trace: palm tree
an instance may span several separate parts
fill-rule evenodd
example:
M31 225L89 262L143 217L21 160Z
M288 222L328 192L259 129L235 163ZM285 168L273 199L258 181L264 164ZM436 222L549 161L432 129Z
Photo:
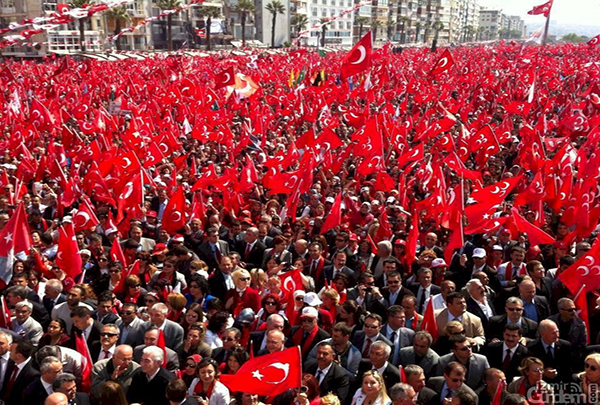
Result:
M85 25L89 19L89 17L86 17L78 19L79 30L80 36L80 50L81 52L85 52ZM71 3L73 7L78 8L79 8L83 7L88 4L88 0L72 0Z
M246 43L246 34L245 29L246 21L248 13L253 13L257 10L252 0L239 0L234 9L240 14L240 22L242 29L242 46L245 47Z
M432 43L431 51L434 52L436 51L439 34L439 31L443 29L444 25L441 21L437 20L432 24L432 28L434 31L434 37Z
M205 6L198 9L200 16L207 18L205 26L206 32L206 50L211 50L211 35L210 30L212 22L212 18L217 18L221 16L221 13L219 8L212 6Z
M117 6L105 11L107 17L115 20L115 24L114 35L118 35L121 31L121 20L125 20L126 22L131 21L131 19L127 10L126 6ZM115 46L118 51L121 50L120 45L120 35L116 40Z
M321 19L320 22L321 25L322 23L321 41L320 40L321 47L324 47L325 45L325 36L327 29L327 23L328 23L325 19Z
M158 8L162 10L170 10L181 6L181 0L159 0L157 4ZM167 22L166 20L167 28L167 47L168 51L173 51L172 34L172 23L173 13L167 14Z
M396 23L391 18L387 20L385 26L386 24L386 29L387 39L388 41L392 39L392 31L394 26L395 28Z
M272 2L266 5L266 10L272 14L272 21L271 36L272 48L276 47L275 46L275 33L277 14L285 14L285 8L283 4L278 0L273 0Z
M378 28L382 27L382 22L376 19L373 19L371 22L371 28L373 35L373 43L377 42L376 41L377 36L377 32Z
M406 44L406 38L407 32L410 27L410 23L411 21L409 17L405 16L401 16L399 19L401 23L401 38L400 42L404 44L405 42Z
M363 16L359 16L355 18L354 23L359 26L359 32L358 39L362 38L363 34L363 26L369 23L370 21L371 20L367 17Z
M304 30L307 25L308 25L309 21L307 16L302 14L295 14L291 19L291 23L290 21L291 26L296 28L296 31L297 35L302 31Z
M415 41L413 42L417 43L419 42L419 38L420 32L422 26L421 22L417 22L415 26L416 28L416 30Z

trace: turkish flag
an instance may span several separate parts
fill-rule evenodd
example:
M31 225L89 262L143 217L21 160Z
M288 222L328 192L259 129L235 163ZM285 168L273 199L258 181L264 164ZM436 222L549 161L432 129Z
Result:
M598 35L594 37L587 42L587 45L591 47L594 47L600 43L600 35Z
M408 235L406 243L405 256L404 264L408 269L416 259L417 244L419 236L419 214L418 209L414 208L411 214L411 219L412 221L411 228Z
M331 229L341 224L341 192L336 197L333 204L331 210L325 219L325 220L321 229L320 234L324 234Z
M513 218L515 225L519 231L527 233L530 244L533 246L541 244L551 244L555 242L554 238L533 224L528 221L520 215L518 209L513 207L512 210Z
M86 340L83 333L74 332L75 338L76 351L82 355L81 362L82 378L80 387L79 391L89 393L91 389L91 381L92 369L93 363Z
M215 75L215 90L228 86L235 86L235 77L234 71L232 66L226 69Z
M343 60L341 68L341 79L344 80L351 76L367 70L371 68L372 40L372 32L368 31L365 35L352 49Z
M476 191L471 193L470 198L477 202L482 202L499 204L509 195L515 186L519 183L522 178L522 175L519 176L500 181L492 185Z
M7 304L4 296L0 296L0 301L1 305L0 312L1 310L0 317L0 327L7 329L11 329L11 316L9 308Z
M164 211L162 221L162 228L170 234L175 234L184 227L187 222L186 207L186 201L183 187L179 187L172 197L169 201Z
M600 263L595 263L600 257L600 238L597 238L589 251L573 264L559 275L558 277L562 282L574 295L578 292L582 285L585 285L584 292L594 291L596 288L600 287Z
M553 0L549 0L549 1L543 4L536 6L534 6L532 10L531 10L526 14L533 15L538 15L543 13L544 17L548 17L552 6L553 4Z
M73 224L69 222L65 222L59 230L59 235L58 248L56 258L56 264L69 276L73 278L73 279L82 272L82 260L80 255Z
M139 260L137 260L132 264L134 265L129 266L123 274L123 271L120 279L117 285L114 287L113 292L115 294L123 294L125 291L125 281L128 276L133 275L137 275L139 274L139 270L140 264Z
M440 58L436 63L433 68L429 75L434 76L441 73L446 71L453 66L454 62L451 54L449 49L445 49Z
M12 276L12 271L14 255L23 252L28 253L31 246L30 234L25 209L21 202L9 220L0 232L0 279L8 284Z
M429 332L432 337L434 341L438 339L439 333L435 317L433 301L431 299L425 311L421 325L421 330Z
M297 388L301 386L302 372L301 356L299 347L294 347L282 351L257 357L244 363L235 375L221 375L219 381L229 388L230 392L241 392L263 396L268 396L273 397L282 393L291 388Z
M99 221L90 205L86 199L84 199L82 205L81 203L79 209L73 216L73 223L75 227L75 232L79 232L90 228L94 226L98 225Z
M127 264L127 261L121 247L120 242L118 237L116 237L113 241L113 245L112 245L110 253L110 257L111 261L120 263L124 266L128 265Z

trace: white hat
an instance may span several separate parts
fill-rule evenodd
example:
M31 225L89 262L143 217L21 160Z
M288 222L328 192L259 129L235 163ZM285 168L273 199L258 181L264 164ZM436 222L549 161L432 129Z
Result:
M369 188L365 186L361 188L360 193L367 192L369 191Z
M326 203L334 203L335 201L335 199L334 198L330 196L331 197L327 197L325 200Z
M306 307L302 309L301 316L299 317L306 317L317 318L318 316L318 312L316 308L312 307Z
M437 258L432 261L431 266L433 268L444 266L447 267L447 265L444 259L440 258Z
M394 197L392 196L388 197L386 200L386 204L392 203L396 201Z
M322 304L322 302L319 298L317 294L314 292L310 292L305 294L304 298L304 302L308 305L312 307L315 307L321 304Z
M498 245L493 245L492 250L497 251L502 251L504 250L502 246Z
M294 299L300 296L304 296L306 294L304 290L296 290L293 294Z
M486 257L486 253L485 249L481 248L475 248L472 256L474 258L482 258Z
M86 249L83 249L79 251L79 254L82 255L86 255L90 257L91 257L91 253L90 250Z

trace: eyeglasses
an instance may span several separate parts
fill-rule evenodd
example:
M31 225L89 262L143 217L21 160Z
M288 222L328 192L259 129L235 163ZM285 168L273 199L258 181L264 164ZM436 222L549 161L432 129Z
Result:
M303 323L313 323L314 319L315 318L302 318L301 321Z
M560 310L566 311L572 313L576 311L576 308L570 308L566 309L562 308Z
M98 261L101 262L103 261L106 262L109 260L106 258L99 258Z
M471 346L463 346L465 347L458 348L455 350L462 351L469 351L471 350Z
M519 312L523 311L523 308L508 308L506 309L512 312Z
M365 324L364 327L367 328L372 329L376 329L380 327L377 325L373 325Z
M129 316L133 314L135 312L131 311L122 311L121 314L124 315Z
M296 297L295 300L298 301L302 301L305 299L302 297Z
M395 285L400 284L400 281L396 280L388 280L387 284L388 283L390 285Z
M463 378L453 378L450 380L454 383L458 383L459 382L464 383L465 379Z
M531 370L532 372L539 373L543 373L544 369L542 368L535 368Z
M234 341L237 339L230 337L225 337L221 339L223 340L221 341L228 342Z
M122 272L119 270L110 270L109 273L112 274L117 274Z
M590 369L590 370L595 372L596 371L600 368L599 367L592 365L588 363L585 363L585 369Z
M271 301L267 302L265 302L265 305L274 306L276 306L276 303Z
M116 333L103 332L99 334L101 335L99 336L104 337L114 337L119 335Z
M196 364L194 363L187 363L186 366L186 368L195 368L196 366Z
M249 281L252 279L249 277L243 277L245 278L241 278L238 280L243 281Z

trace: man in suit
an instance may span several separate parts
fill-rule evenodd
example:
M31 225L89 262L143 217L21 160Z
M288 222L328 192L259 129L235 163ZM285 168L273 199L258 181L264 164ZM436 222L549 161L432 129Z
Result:
M426 387L426 377L424 371L420 366L414 364L410 364L404 367L404 371L406 379L406 383L412 386L417 396L416 404L419 405L440 404L439 395L430 388Z
M423 316L416 312L417 300L415 296L411 294L412 295L405 295L402 301L401 306L404 308L406 321L405 322L405 326L414 331L420 330L421 325Z
M423 246L421 246L417 252L418 257L423 251L428 250L432 250L436 254L437 258L444 258L444 251L441 247L437 246L438 238L437 234L431 232L426 234L425 238L425 242Z
M470 387L465 384L466 372L464 365L453 360L452 362L448 363L443 371L443 376L431 377L428 382L428 387L435 391L438 395L442 404L445 404L444 400L453 398L458 392L462 391L472 395L475 399L477 405L477 397L474 391Z
M165 341L165 345L175 351L176 351L183 345L184 335L184 330L180 325L166 318L168 311L168 307L162 303L158 303L153 305L149 311L150 321L146 322L143 328L144 332L153 326L163 331Z
M323 252L323 247L320 243L316 242L312 242L308 248L308 253L309 255L307 259L306 266L304 269L304 274L312 277L315 281L317 283L324 279L322 273L324 268L333 264L322 256Z
M522 336L521 329L517 324L509 323L504 326L504 339L501 341L490 343L486 346L484 352L491 367L501 370L506 376L507 380L512 382L514 378L520 376L518 368L524 358L530 356L526 347L520 343Z
M331 337L329 334L318 326L318 310L312 307L306 307L302 309L300 316L301 325L297 326L293 326L288 339L286 342L286 347L300 346L303 358L303 360L306 360L311 350L320 342Z
M42 304L35 301L28 300L28 292L32 291L27 288L27 287L19 285L9 287L6 291L6 300L11 307L15 307L17 303L27 301L31 302L32 306L32 312L31 316L44 328L49 324L50 320L48 313Z
M304 368L306 372L313 375L318 381L321 392L326 393L330 392L337 396L341 403L345 403L349 395L349 385L350 383L347 371L335 362L335 353L331 343L322 342L317 345L317 357L316 361L307 362Z
M92 313L92 318L97 320L104 325L109 324L115 324L119 318L119 316L113 312L115 295L110 291L105 291L99 296L98 301L98 306L97 310Z
M485 369L489 368L489 364L485 356L473 353L471 344L464 335L459 335L450 337L451 353L445 355L440 357L437 368L437 375L441 376L446 366L451 362L458 362L465 366L467 371L465 384L469 386L471 389L476 390L482 383L482 376Z
M272 248L274 245L274 237L269 235L268 226L265 224L260 223L257 228L258 230L258 241L265 245L265 248Z
M267 337L268 332L272 330L276 330L283 331L285 324L285 319L281 315L277 314L272 314L267 318L266 325L267 325L265 330L252 332L250 334L249 342L252 346L248 349L253 351L254 355L257 355L257 353L266 348L268 338Z
M36 320L31 317L33 309L33 304L26 300L17 303L15 306L15 317L11 322L11 329L24 339L30 340L36 347L43 334L43 330L41 325Z
M387 279L387 285L381 289L381 294L383 295L387 308L395 305L401 305L404 296L409 295L414 295L413 292L408 289L401 284L402 279L400 274L396 271L388 272Z
M502 315L496 315L489 319L489 323L487 336L490 341L495 342L500 341L503 337L504 326L508 323L514 323L520 326L522 335L526 339L531 340L535 339L537 336L538 323L523 316L523 303L521 299L517 297L510 297L506 300L505 309L506 314Z
M57 305L66 302L66 296L62 293L63 289L62 283L57 279L51 279L46 282L44 289L45 295L44 293L43 304L47 312L50 314L55 305Z
M412 346L402 348L399 353L399 364L406 368L406 366L413 364L420 366L426 376L429 377L435 373L440 357L431 347L433 340L432 336L427 331L420 331L415 334Z
M137 243L137 249L146 252L152 252L156 244L155 240L148 238L143 237L143 230L140 226L136 225L132 225L130 229L130 239Z
M88 394L84 392L77 392L77 388L76 379L74 375L69 373L63 373L58 375L54 381L52 386L55 393L61 393L67 396L70 405L90 405L90 399Z
M400 373L399 369L388 361L390 358L392 348L382 341L378 341L373 344L368 359L363 359L360 364L357 376L356 382L361 384L364 373L370 370L376 370L383 378L386 386L393 386L395 383L400 382Z
M483 377L484 385L477 390L476 393L479 398L479 403L482 405L490 405L494 403L494 399L500 384L504 384L500 389L501 391L499 404L503 404L507 395L505 381L512 381L507 379L504 372L496 368L489 368L484 373Z
M333 258L336 254L338 252L342 251L346 253L345 265L353 271L357 270L358 260L356 256L351 250L349 246L350 235L346 232L339 232L335 237L335 244L334 249L330 249L330 260L334 262Z
M384 336L381 332L383 324L381 316L377 314L372 313L365 316L363 330L356 332L352 341L353 345L360 350L363 358L368 358L373 343L377 341L382 341L392 348L392 344L389 339Z
M10 350L10 357L4 379L1 395L7 405L18 405L22 404L22 397L24 389L41 374L32 366L31 357L35 349L31 342L24 340L12 344Z
M364 272L360 274L357 286L348 290L346 299L355 301L362 306L365 311L379 314L382 318L386 316L386 302L378 287L376 288L373 274L369 272Z
M166 390L166 396L169 401L170 405L197 405L198 403L193 396L187 396L187 392L188 388L185 382L181 379L172 379L168 384Z
M430 296L426 301L424 305L424 313L425 313L429 304L433 303L434 307L434 311L441 310L446 308L446 298L449 293L456 291L456 285L453 281L449 280L444 280L440 285L441 293Z
M41 404L47 396L53 393L52 385L57 376L63 372L63 368L62 363L58 357L51 356L44 358L39 367L41 374L40 376L35 378L26 388L23 393L23 403L30 404Z
M536 295L536 287L534 282L530 280L523 280L519 285L519 291L520 297L523 302L523 315L528 318L536 322L538 322L549 317L550 313L550 309L548 301L545 297Z
M539 331L540 337L527 345L527 348L532 356L541 359L544 365L544 381L551 383L564 382L568 382L572 378L571 373L573 358L571 344L567 341L559 338L560 334L559 328L554 321L546 319L539 323Z
M497 277L503 289L508 291L517 285L517 281L518 277L526 275L526 266L524 262L525 258L525 251L522 247L512 245L509 250L510 254L510 261L500 264L497 269Z
M131 384L133 373L141 366L133 360L133 349L127 345L121 345L116 348L113 358L102 360L95 363L92 369L92 380L91 395L95 398L99 398L101 386L107 381L113 381L117 382L122 386L126 395Z
M284 350L285 348L286 337L282 330L275 329L267 332L266 337L266 344L265 348L260 350L255 356L262 356L268 354L272 354Z
M448 278L456 283L461 288L471 279L475 278L475 273L480 271L485 273L488 277L490 281L490 287L497 293L501 293L501 286L495 269L487 264L487 253L485 249L481 248L475 248L471 257L472 261L471 263L467 263L466 255L461 259L452 261Z
M482 323L483 329L487 332L488 328L489 318L497 314L496 313L494 306L490 298L486 293L486 290L482 283L479 279L472 279L466 283L466 288L468 295L466 299L467 311L479 317Z
M416 404L417 399L418 395L414 388L410 384L400 382L395 384L387 390L391 401L391 405L412 405Z
M158 220L162 220L162 217L168 203L168 193L166 188L160 188L158 191L158 195L152 197L151 202L151 210L156 212Z
M0 331L0 393L2 392L3 384L5 380L6 374L8 368L8 364L11 362L10 357L10 350L13 340L13 335L6 331Z
M484 345L485 341L485 336L481 320L476 316L466 311L466 300L459 292L453 292L448 295L447 300L447 308L439 312L436 316L436 322L440 332L440 336L444 336L444 329L447 323L452 320L458 320L463 326L466 336L471 344L480 347Z
M171 373L162 367L164 356L163 350L156 346L147 346L143 351L140 368L134 372L131 384L127 393L127 398L129 403L136 403L160 405L169 405L169 402L165 395L166 390L168 383L176 377Z
M258 267L260 267L266 247L262 242L258 240L259 234L259 230L255 227L249 227L246 231L245 240L238 245L237 249L241 256L245 268L249 270Z
M121 314L121 318L116 321L116 324L120 329L119 344L126 344L135 347L143 342L143 334L142 329L144 322L137 315L137 305L134 303L124 303L122 309Z
M392 351L393 353L391 363L398 366L400 359L400 350L405 347L412 345L415 332L412 330L403 326L405 323L405 312L403 307L396 305L388 308L387 322L383 327L381 332L385 337L389 339L392 344Z
M441 293L441 290L439 286L432 284L433 273L431 269L427 268L420 268L417 273L417 283L411 284L409 288L417 298L417 309L416 309L419 314L423 314L425 306L424 305L425 301L433 295Z
M347 254L344 250L340 250L332 256L332 260L333 264L328 266L324 267L321 275L321 279L316 281L318 287L325 285L325 280L331 282L338 273L344 274L348 279L350 286L354 286L356 283L356 276L354 271L346 265L347 259Z
M308 246L309 248L308 241L304 239L299 239L294 242L292 246L289 250L291 251L293 260L300 258L305 259L308 264L309 257Z
M71 334L73 345L75 341L75 334L83 334L86 340L88 347L93 347L95 344L100 342L100 335L103 326L99 321L95 320L91 317L91 312L88 308L80 306L71 311L71 316L73 327Z
M241 332L238 328L232 327L226 329L222 334L221 338L223 345L212 350L211 357L220 365L226 362L228 353L240 344L239 343L241 336Z
M352 329L344 322L339 322L332 327L332 337L322 341L331 343L335 353L338 357L338 362L348 373L351 382L356 378L356 377L362 357L360 352L350 341L350 337ZM315 346L311 351L308 358L310 360L316 360L317 356L317 347Z
M119 328L114 324L107 324L102 327L100 334L100 342L90 347L90 354L94 363L101 360L108 359L112 358L115 352L119 338L120 332Z
M66 297L67 297L66 302L55 305L51 314L53 319L61 318L67 324L67 334L71 334L73 323L72 324L71 312L79 306L88 308L91 314L92 307L89 305L83 302L87 297L86 291L82 285L75 285L67 292Z
M572 345L574 350L582 351L586 347L587 341L587 331L584 323L580 318L576 316L576 307L572 299L564 297L558 300L557 304L559 313L549 317L549 319L555 322L559 328L561 336L565 337Z
M205 262L211 271L218 269L221 259L229 254L229 245L224 241L219 240L218 228L209 228L206 233L207 237L207 241L200 245L196 253L197 253L198 257Z
M231 276L234 269L233 260L228 256L222 256L219 267L208 279L210 294L215 297L224 297L228 290L235 288L235 285Z
M133 349L133 359L136 363L140 364L143 357L143 353L145 348L157 345L159 337L159 330L155 327L151 327L144 333L144 344L138 346ZM166 369L171 372L175 373L179 368L179 359L177 353L171 349L167 346L165 348L167 356L167 360Z

